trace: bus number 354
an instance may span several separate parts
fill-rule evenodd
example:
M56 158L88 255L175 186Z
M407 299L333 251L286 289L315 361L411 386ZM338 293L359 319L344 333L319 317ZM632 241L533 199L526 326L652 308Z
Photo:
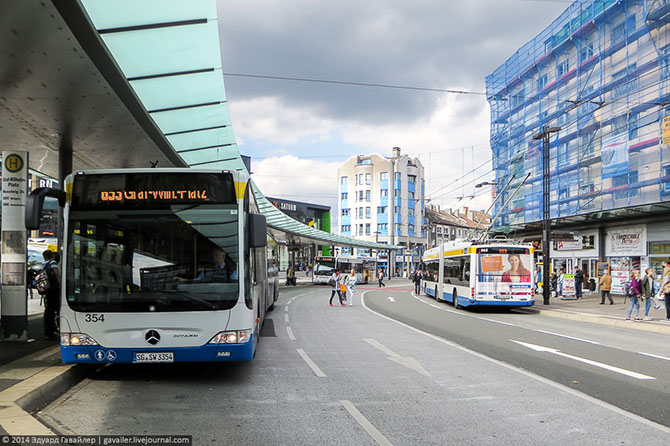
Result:
M85 322L93 323L100 322L104 322L105 316L104 318L104 314L87 313L86 315L85 313Z

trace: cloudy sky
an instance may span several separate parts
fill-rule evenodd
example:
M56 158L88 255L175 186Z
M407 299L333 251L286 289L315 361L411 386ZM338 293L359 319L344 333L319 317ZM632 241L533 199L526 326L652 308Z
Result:
M490 202L490 188L475 189L473 184L492 179L489 144L489 107L485 98L485 77L554 20L571 3L558 0L367 0L338 0L244 1L218 0L223 68L232 122L241 153L252 157L253 177L265 195L329 205L337 210L337 166L351 155L377 153L390 156L391 148L398 145L404 153L419 157L426 170L427 198L444 207L486 209ZM460 95L426 91L248 77L248 75L324 80L446 90L464 90L475 94Z

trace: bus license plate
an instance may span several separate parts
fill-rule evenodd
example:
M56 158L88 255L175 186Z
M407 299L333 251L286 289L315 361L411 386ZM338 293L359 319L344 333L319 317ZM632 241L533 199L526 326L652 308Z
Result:
M138 363L159 363L174 362L174 356L173 352L162 352L158 353L134 353L133 362Z

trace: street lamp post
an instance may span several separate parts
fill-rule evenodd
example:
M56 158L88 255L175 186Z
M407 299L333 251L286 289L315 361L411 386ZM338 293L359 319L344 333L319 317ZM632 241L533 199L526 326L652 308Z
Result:
M552 127L544 126L542 131L533 137L534 140L542 140L543 196L543 222L542 241L543 263L543 301L544 305L549 305L550 301L550 266L551 262L550 257L551 226L550 213L550 194L549 147L550 143L549 138L551 134L560 131L561 127Z

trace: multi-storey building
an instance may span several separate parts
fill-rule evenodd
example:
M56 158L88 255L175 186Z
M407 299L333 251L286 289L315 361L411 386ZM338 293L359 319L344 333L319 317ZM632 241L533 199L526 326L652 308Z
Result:
M425 190L424 169L419 160L400 153L400 148L395 147L391 158L376 154L352 156L338 168L339 188L339 234L366 240L405 246L406 250L405 256L399 255L394 259L389 259L392 270L399 274L401 270L412 271L420 261L420 255L425 248L424 217L424 196ZM396 260L397 266L393 265Z
M670 204L670 45L669 31L670 2L663 0L577 0L547 28L517 51L502 65L486 78L487 94L491 109L491 145L498 192L514 178L496 206L495 215L518 183L530 173L528 180L502 211L495 225L528 233L537 229L542 218L542 144L535 137L544 129L557 126L561 130L551 134L549 142L550 172L550 216L554 227L573 228L582 235L571 246L562 265L570 268L577 264L595 273L595 262L627 257L630 265L660 265L660 258L670 256L670 235L665 224L654 223L668 220ZM632 245L624 247L623 239L638 240ZM555 242L556 255L561 256L561 250Z

